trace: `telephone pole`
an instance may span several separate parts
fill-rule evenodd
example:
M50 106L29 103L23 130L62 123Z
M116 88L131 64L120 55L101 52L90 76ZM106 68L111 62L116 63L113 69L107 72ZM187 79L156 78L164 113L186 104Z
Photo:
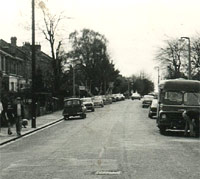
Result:
M36 67L35 63L36 59L35 50L35 0L32 0L32 124L31 122L32 128L36 128L36 106L35 89L36 89L35 86L35 65Z

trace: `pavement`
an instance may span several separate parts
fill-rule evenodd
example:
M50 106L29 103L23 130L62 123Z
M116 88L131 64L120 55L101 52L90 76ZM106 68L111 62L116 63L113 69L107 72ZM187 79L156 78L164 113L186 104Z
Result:
M20 138L36 131L44 128L54 124L62 120L63 120L62 111L56 111L56 112L37 117L36 120L36 128L32 128L31 125L31 120L28 121L28 126L27 124L26 128L22 128L21 135L22 136L17 136L16 132L16 128L15 125L13 125L11 131L12 129L12 135L8 135L8 128L6 127L1 127L0 130L0 146L1 146L12 141L16 140Z

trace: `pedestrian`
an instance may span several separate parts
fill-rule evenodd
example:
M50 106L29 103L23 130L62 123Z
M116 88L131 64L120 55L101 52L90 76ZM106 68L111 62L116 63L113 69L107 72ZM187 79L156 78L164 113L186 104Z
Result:
M199 125L200 115L200 111L196 110L187 110L189 111L184 111L183 113L183 117L185 121L185 128L184 135L186 136L188 135L188 131L189 129L189 134L192 138L193 137L197 136L197 133L199 136L198 132L199 134Z
M24 114L23 106L21 100L20 96L19 98L18 96L15 101L14 108L14 115L16 123L16 132L18 136L21 136L22 122L22 118Z
M8 130L8 135L11 135L12 134L11 127L14 120L13 108L13 104L11 99L8 100L8 101L4 103L3 108L4 108L3 111L4 116L7 122Z
M3 106L1 101L1 97L0 100L0 128L1 130L2 118Z

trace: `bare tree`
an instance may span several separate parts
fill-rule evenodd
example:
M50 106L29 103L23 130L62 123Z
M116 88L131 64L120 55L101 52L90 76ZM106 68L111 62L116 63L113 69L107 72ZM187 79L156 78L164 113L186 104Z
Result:
M167 73L166 78L176 78L185 77L183 67L185 63L185 60L183 50L184 46L180 44L179 40L168 40L167 42L166 40L166 45L164 48L160 48L156 56L156 60L158 60L162 66L163 68L167 70Z
M56 46L56 40L57 34L55 33L59 30L58 28L59 24L64 17L62 12L58 15L53 15L51 14L43 1L40 1L38 4L43 14L43 19L45 27L46 28L41 29L42 33L44 34L45 38L49 43L50 44L51 54L53 61L52 61L54 77L54 93L58 93L58 92L60 85L60 81L62 70L62 64L63 56L62 58L63 52L61 51L62 41L63 40L59 40Z
M192 53L191 63L192 67L192 75L194 79L200 80L200 38L197 38L193 40L191 49Z

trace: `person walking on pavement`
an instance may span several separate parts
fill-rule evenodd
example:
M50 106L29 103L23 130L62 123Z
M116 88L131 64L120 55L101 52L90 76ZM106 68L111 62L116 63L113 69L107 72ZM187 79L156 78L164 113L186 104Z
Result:
M0 131L1 129L2 118L3 106L1 101L1 97L0 100Z
M3 109L4 107L3 112L4 116L7 122L8 130L8 135L11 135L12 133L11 129L11 125L13 121L14 117L13 110L13 105L11 100L8 100L5 104L4 102Z
M18 96L15 101L14 108L14 115L16 122L16 132L18 136L21 136L22 122L22 118L24 114L22 113L24 113L23 106L21 100L20 96L19 98Z

